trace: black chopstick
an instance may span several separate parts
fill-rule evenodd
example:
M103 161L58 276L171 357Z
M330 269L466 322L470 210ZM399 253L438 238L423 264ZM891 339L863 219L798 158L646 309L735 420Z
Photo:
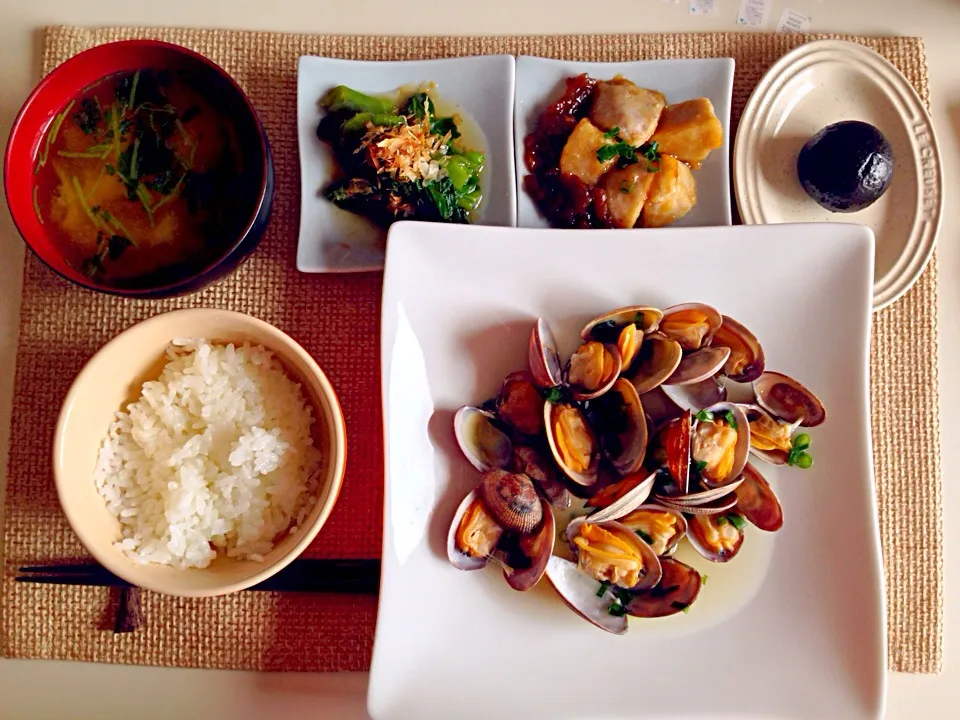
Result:
M310 592L365 594L379 594L380 559L297 559L273 576L248 590L258 591ZM131 587L131 585L96 563L84 562L26 566L19 568L15 581L24 583L115 587Z

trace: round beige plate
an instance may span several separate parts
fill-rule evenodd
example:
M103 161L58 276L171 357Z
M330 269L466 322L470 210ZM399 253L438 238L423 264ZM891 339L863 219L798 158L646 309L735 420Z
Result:
M876 311L895 301L910 288L922 272L933 251L943 211L942 174L937 142L929 114L911 85L895 67L874 51L851 42L827 40L805 44L781 58L766 74L749 99L739 125L734 150L734 186L741 219L746 224L809 222L853 222L872 228L876 238L873 305ZM824 126L840 121L856 119L878 126L894 148L894 176L886 193L870 207L855 213L833 213L816 204L800 186L796 169L797 157L804 143Z

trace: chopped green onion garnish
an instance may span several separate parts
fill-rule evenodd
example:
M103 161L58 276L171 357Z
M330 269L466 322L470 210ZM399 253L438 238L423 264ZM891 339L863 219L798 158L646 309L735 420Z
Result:
M611 583L604 581L601 582L598 590L596 594L597 597L602 597L607 591Z
M699 410L694 416L695 419L702 422L707 421L714 421L714 416L713 412L706 410Z
M737 429L737 425L735 417L732 411L729 410L724 413L724 418L727 423L731 428L735 430Z
M648 544L653 544L653 540L647 533L642 530L637 530L636 533L642 540Z
M620 131L620 127L616 126L605 132L603 135L606 138L611 139L617 136Z
M742 530L746 525L746 521L740 514L733 513L725 517L739 530Z
M709 578L707 574L702 574L701 577L701 583L702 585L706 585Z
M728 520L726 516L722 516L717 518L716 523L717 526L721 526L727 524Z
M626 613L626 608L622 605L618 603L612 603L608 609L608 612L611 616L620 617L624 616Z
M703 460L696 460L695 463L695 469L697 473L702 473L707 466L707 462Z
M555 387L548 390L546 397L547 401L555 404L561 402L563 398L562 390L558 387Z
M644 312L636 312L634 320L634 324L642 329L644 322Z

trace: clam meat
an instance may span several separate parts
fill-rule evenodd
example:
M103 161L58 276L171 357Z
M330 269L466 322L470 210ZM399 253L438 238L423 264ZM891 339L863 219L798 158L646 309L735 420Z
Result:
M543 409L544 401L540 394L531 374L524 372L517 372L507 376L502 385L500 394L497 401L497 416L519 433L528 436L537 436L543 431Z
M592 523L582 519L569 525L567 534L576 555L579 569L596 580L627 589L653 587L659 580L661 571L659 562L651 547L644 542L632 531L617 522Z

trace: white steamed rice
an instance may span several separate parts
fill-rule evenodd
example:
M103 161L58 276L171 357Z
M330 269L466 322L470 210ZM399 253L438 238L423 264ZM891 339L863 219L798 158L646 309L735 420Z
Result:
M94 480L110 511L121 523L123 539L117 545L137 562L204 568L219 554L258 561L271 549L280 533L296 531L314 505L320 457L311 437L312 413L300 386L287 377L273 353L260 346L215 345L203 340L176 340L167 351L168 361L158 380L144 383L140 398L118 413L99 452Z

